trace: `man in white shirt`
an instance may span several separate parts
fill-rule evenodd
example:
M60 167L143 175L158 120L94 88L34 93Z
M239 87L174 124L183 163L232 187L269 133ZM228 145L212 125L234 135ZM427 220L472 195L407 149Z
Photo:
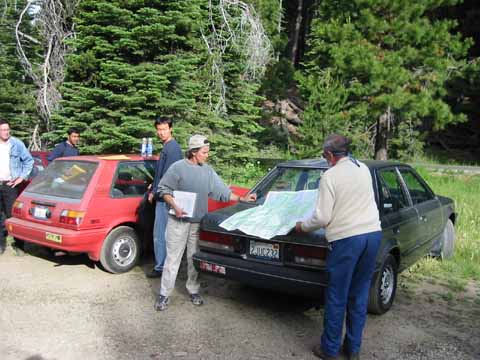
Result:
M10 127L8 121L0 119L0 217L10 218L13 204L17 196L17 186L28 177L33 167L34 160L22 141L14 137L10 136ZM3 220L0 229L0 255L5 251L6 243ZM14 245L18 255L23 255L23 242L17 240Z
M313 348L314 355L324 360L337 359L341 344L344 318L346 313L346 334L343 343L343 348L349 359L359 359L362 334L366 319L369 289L375 266L375 262L381 239L381 226L370 173L368 167L350 156L349 150L350 140L341 135L334 134L326 137L323 148L323 157L327 159L331 168L327 170L321 178L316 208L311 218L296 224L296 232L308 232L325 227L326 238L330 244L331 250L327 259L327 270L329 274L329 284L326 290L324 318L324 330L320 343Z

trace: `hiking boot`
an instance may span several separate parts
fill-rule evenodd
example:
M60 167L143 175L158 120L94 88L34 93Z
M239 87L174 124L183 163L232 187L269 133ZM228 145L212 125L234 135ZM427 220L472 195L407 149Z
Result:
M194 305L199 306L203 305L204 302L201 296L197 293L195 294L190 294L190 299L191 301Z
M320 344L318 344L314 346L312 350L313 354L317 357L324 360L334 360L338 359L338 356L332 356L325 354Z
M162 271L160 270L156 270L154 267L150 272L146 274L146 277L149 278L158 278L162 276Z
M154 309L157 311L163 311L167 309L169 302L169 298L165 296L159 295L154 305Z

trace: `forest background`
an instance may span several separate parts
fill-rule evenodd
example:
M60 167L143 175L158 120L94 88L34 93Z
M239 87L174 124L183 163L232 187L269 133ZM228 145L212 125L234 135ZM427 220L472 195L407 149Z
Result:
M161 115L175 119L174 134L184 148L191 133L202 133L210 137L213 152L212 161L222 174L230 177L245 170L258 159L302 158L320 156L323 137L337 131L353 138L354 153L361 158L410 160L424 153L442 154L445 158L475 164L480 158L479 87L480 83L480 5L473 0L173 0L4 0L0 10L0 117L10 120L14 135L24 140L32 150L49 149L64 138L67 127L74 126L82 130L81 153L129 153L137 151L142 137L155 137L154 119Z

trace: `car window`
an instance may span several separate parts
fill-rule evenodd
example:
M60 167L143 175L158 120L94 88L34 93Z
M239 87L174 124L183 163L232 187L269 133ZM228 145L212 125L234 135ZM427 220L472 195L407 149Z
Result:
M395 211L409 206L408 200L403 189L399 178L395 169L387 169L379 171L379 188L381 208L383 212Z
M325 169L301 168L278 168L266 182L262 182L251 190L256 193L258 198L265 198L269 191L291 191L314 190L318 189L321 176Z
M27 190L30 193L77 199L81 199L99 163L95 162L64 160L59 160L52 163L41 173L33 179Z
M143 162L122 162L118 164L116 173L113 181L112 192L112 196L116 197L135 196L142 196L147 190L149 185L153 182L154 176L154 161L149 161Z
M400 172L410 194L410 196L414 205L433 199L434 197L433 193L425 186L411 170L405 169L400 169Z

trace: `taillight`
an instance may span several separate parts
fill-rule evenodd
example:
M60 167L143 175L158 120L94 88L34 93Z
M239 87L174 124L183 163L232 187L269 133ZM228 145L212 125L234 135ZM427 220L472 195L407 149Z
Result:
M80 225L85 215L85 211L64 210L63 210L60 215L60 223L71 225Z
M289 245L288 248L288 257L290 261L300 265L317 266L323 266L326 264L327 248L298 245Z
M12 210L13 215L20 216L22 214L22 210L24 205L23 202L16 200L13 205Z
M233 236L224 234L216 233L201 231L200 236L199 244L200 246L212 248L231 252L235 251L235 241Z

